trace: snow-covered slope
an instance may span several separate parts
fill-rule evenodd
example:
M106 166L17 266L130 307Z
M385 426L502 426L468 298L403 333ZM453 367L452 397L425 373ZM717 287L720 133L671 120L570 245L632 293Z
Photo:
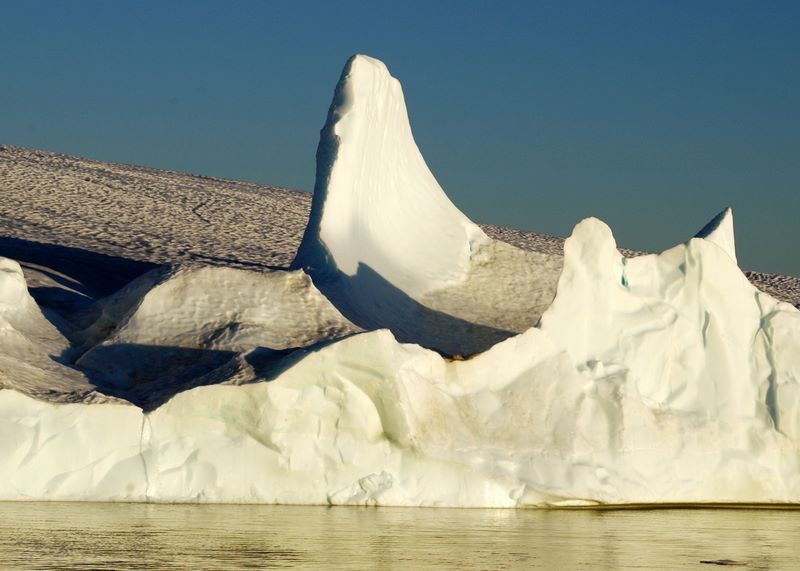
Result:
M51 312L48 319L29 294L21 267L16 261L0 257L0 389L10 388L35 397L58 401L90 400L101 397L93 392L93 387L81 373L67 366L71 352L71 344L53 322L68 330L70 325Z
M257 378L264 368L294 350L333 340L361 330L345 319L315 287L303 271L273 271L259 272L223 267L190 265L156 269L143 275L115 294L99 302L89 312L94 321L75 336L86 350L74 364L113 393L149 407L182 390L203 384L251 382Z
M343 318L302 271L276 271L258 272L222 267L192 265L159 269L145 274L115 294L97 304L98 315L82 334L93 346L110 330L110 335L102 340L104 346L124 344L165 345L179 347L241 352L260 347L282 350L306 346L350 334L359 330Z
M311 194L271 186L114 163L0 144L0 255L20 261L35 298L47 307L84 305L86 297L108 295L156 264L173 264L191 261L252 269L288 266L295 256L310 214ZM527 251L562 255L564 238L488 224L478 224L487 235ZM800 305L800 277L744 271L758 288L781 300ZM628 258L638 253L620 249Z
M15 388L28 395L56 402L116 401L115 396L151 409L182 390L206 384L251 382L264 377L281 358L294 351L358 332L359 328L347 321L316 288L303 271L250 271L233 268L193 265L167 266L150 271L107 298L103 298L68 322L49 312L61 331L47 319L29 293L18 262L2 258L0 262L0 364L0 387Z
M401 86L380 61L359 54L349 61L337 86L317 152L317 176L310 220L293 265L310 273L319 289L353 322L368 329L387 327L402 341L413 342L451 354L473 354L535 324L552 299L561 265L561 257L524 251L491 239L451 203L429 170L413 138Z

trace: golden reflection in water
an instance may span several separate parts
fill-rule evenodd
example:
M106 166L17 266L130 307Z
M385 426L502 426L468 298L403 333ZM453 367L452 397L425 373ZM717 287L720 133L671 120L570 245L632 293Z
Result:
M317 507L234 505L187 505L0 502L0 567L7 569L245 569L249 568L382 569L577 569L606 570L641 569L712 569L721 567L700 564L701 560L732 560L746 565L746 569L800 569L800 512L781 510L674 509L664 510L518 510Z

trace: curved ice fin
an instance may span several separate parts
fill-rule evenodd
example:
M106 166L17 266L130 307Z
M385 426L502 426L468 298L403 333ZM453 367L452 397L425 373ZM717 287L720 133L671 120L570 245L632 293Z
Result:
M733 214L731 208L726 208L718 214L699 231L694 237L703 238L715 244L721 248L738 264L736 255L734 229L733 222Z
M317 174L310 220L293 265L313 270L335 269L353 277L363 266L413 298L461 280L469 265L471 253L478 245L490 241L483 231L456 208L441 189L425 162L413 138L401 86L380 60L357 54L348 61L337 86L317 151Z
M553 298L562 257L523 251L490 238L453 205L434 178L414 141L400 84L380 61L360 54L349 60L337 86L317 152L317 175L309 222L292 266L309 272L316 286L350 321L365 329L388 328L402 342L412 342L450 354L471 355L535 324Z

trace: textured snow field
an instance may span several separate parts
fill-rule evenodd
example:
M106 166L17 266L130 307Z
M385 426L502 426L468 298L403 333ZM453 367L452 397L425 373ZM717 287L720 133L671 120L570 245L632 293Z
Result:
M106 164L9 147L2 148L3 228L0 256L0 460L0 499L251 502L501 507L641 503L799 503L800 495L800 312L794 306L798 280L750 274L751 281L766 280L779 300L758 290L737 267L732 213L725 209L694 237L660 254L626 257L618 250L610 227L593 217L579 222L564 244L554 238L473 224L442 192L413 141L400 84L380 61L359 55L348 62L334 96L317 155L317 178L310 216L307 195L283 189Z
M0 144L0 255L15 258L21 248L8 238L75 248L131 260L161 264L192 260L213 264L252 268L289 265L297 250L308 218L311 201L311 194L277 187L98 161ZM564 238L485 224L479 224L488 235L522 249L549 254L562 254ZM800 304L800 278L759 272L746 272L750 280L764 291L783 301ZM622 249L623 254L634 255L633 251Z

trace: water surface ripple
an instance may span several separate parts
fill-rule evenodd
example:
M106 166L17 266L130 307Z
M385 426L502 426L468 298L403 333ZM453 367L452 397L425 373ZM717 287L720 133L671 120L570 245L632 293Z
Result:
M4 569L393 569L572 569L613 570L636 569L709 569L720 568L700 561L729 560L745 565L747 569L800 569L800 511L707 509L629 510L515 510L316 507L247 505L188 505L0 502L0 566Z

